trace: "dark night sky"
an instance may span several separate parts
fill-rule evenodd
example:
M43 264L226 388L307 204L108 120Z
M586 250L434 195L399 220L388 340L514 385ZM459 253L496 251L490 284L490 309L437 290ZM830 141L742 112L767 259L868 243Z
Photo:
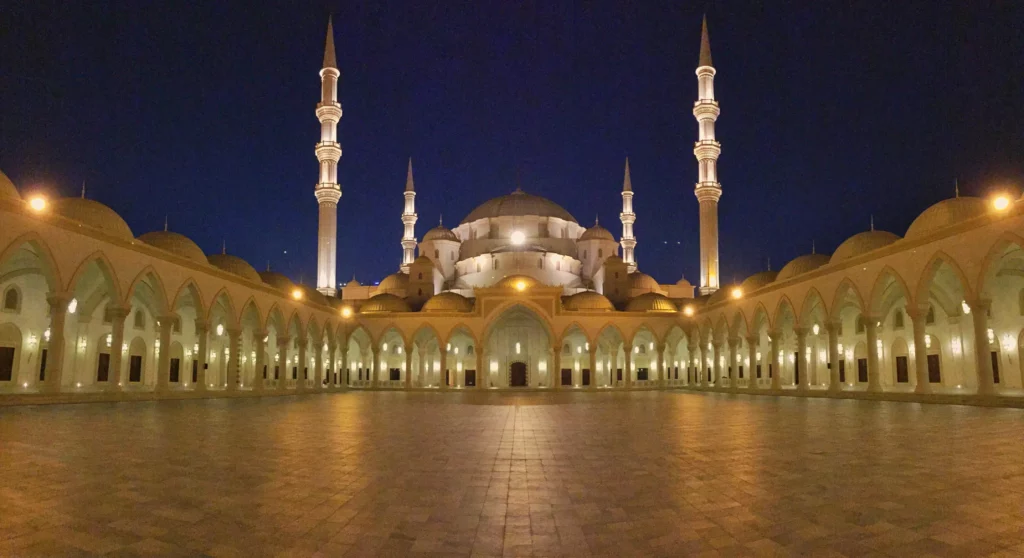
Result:
M87 180L89 196L118 210L137 235L161 228L166 213L172 228L214 253L225 238L229 252L312 283L315 277L317 164L313 152L319 131L315 115L327 12L334 12L344 114L339 130L344 153L339 170L344 193L339 209L339 279L377 280L398 268L405 158L414 157L420 237L443 214L451 227L482 201L514 190L518 168L524 190L554 199L589 227L595 215L618 236L623 158L631 157L640 268L663 282L698 278L693 103L702 3L498 2L454 3L40 2L6 3L0 35L0 167L25 191L42 188L73 196ZM919 211L952 194L956 176L965 195L1024 185L1024 2L785 2L713 1L708 16L721 108L717 137L722 142L720 223L723 282L763 269L769 256L775 269L815 244L830 253L845 237L866 229L872 212L877 227L902 234Z

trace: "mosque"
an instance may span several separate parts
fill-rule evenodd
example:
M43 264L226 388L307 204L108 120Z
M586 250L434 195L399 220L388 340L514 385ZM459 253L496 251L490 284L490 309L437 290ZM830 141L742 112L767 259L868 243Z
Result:
M337 166L342 153L336 128L343 114L338 98L339 74L330 22L320 79L317 204L319 212L317 288L296 284L278 272L258 272L246 261L226 253L206 254L188 238L166 228L137 236L112 209L86 196L52 199L21 191L0 172L0 401L77 400L265 395L357 389L454 390L579 390L682 389L841 397L1020 398L1024 393L1024 204L1006 192L987 199L961 196L939 202L920 214L903 236L873 228L848 238L832 252L800 255L777 271L760 272L736 284L719 284L717 206L724 190L718 180L717 104L708 28L704 21L696 71L697 95L692 111L699 127L694 149L699 171L694 191L699 204L700 278L696 287L685 280L663 284L639 270L628 160L624 170L620 238L596 222L588 228L555 202L520 190L482 203L452 229L439 224L417 239L416 194L411 160L405 184L401 270L372 285L337 283L337 211L342 199Z

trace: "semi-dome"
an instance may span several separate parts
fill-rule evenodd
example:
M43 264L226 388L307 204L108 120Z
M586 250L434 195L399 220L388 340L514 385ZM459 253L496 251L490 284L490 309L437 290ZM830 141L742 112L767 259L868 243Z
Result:
M586 229L579 239L580 241L593 240L602 240L615 241L613 234L607 229L600 225L595 223L592 227Z
M262 282L267 284L275 288L286 292L290 294L292 290L295 286L294 283L283 274L271 271L265 271L263 272L259 272L258 274Z
M473 210L461 223L469 223L481 219L508 216L528 216L553 217L575 223L576 219L566 210L552 201L542 197L526 193L518 189L513 193L488 200Z
M740 288L744 294L752 292L775 281L779 273L775 271L763 271L754 274L744 279L740 285ZM719 289L723 291L727 289Z
M678 309L670 299L660 293L648 292L631 299L627 304L625 310L628 312L678 312Z
M409 276L404 273L398 272L387 276L379 283L376 292L381 293L400 291L404 292L407 289L409 281Z
M207 260L205 254L192 240L185 236L178 233L167 231L154 231L141 235L138 240L149 245L199 263L206 264Z
M446 241L461 242L457 236L453 231L442 225L438 225L428 231L424 234L423 241L431 241L442 240Z
M977 197L957 197L941 201L929 207L914 220L907 231L906 238L920 238L940 229L951 226L963 221L985 214L988 210L985 201Z
M473 310L474 302L468 298L453 292L443 292L433 296L425 302L421 310L423 312L469 312Z
M785 265L777 274L776 281L784 281L796 276L806 273L829 263L830 257L824 254L806 254L795 258Z
M21 197L16 187L6 174L0 171L0 199L8 198L21 200Z
M530 288L543 285L539 281L531 277L523 275L511 275L505 277L495 284L496 288L514 289L519 290L523 288Z
M74 197L76 198L62 198L54 201L54 212L66 218L77 221L87 226L113 237L130 242L134 240L134 236L125 221L114 211L102 203L90 199Z
M631 289L648 291L649 292L660 291L660 286L654 278L646 274L639 271L634 272L629 274L630 286Z
M835 251L830 259L830 263L837 263L854 257L883 247L893 243L900 239L900 237L890 232L877 230L872 230L859 233L852 236L843 242Z
M405 300L395 295L388 293L382 293L370 297L360 308L359 313L364 314L398 312L407 312L411 311L410 307Z
M610 311L614 310L613 304L604 296L594 291L581 291L563 299L563 309L571 311Z
M226 254L213 254L206 257L209 264L222 270L256 283L262 282L260 274L247 262L243 259L239 257Z

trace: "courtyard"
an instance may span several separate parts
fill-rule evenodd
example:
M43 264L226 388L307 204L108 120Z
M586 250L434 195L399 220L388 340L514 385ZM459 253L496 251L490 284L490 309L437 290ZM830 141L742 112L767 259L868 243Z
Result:
M10 407L0 411L0 556L179 555L238 556L691 556L805 555L822 556L1024 556L1024 410L902 403L651 391L603 393L469 393L364 392L255 399L223 399Z

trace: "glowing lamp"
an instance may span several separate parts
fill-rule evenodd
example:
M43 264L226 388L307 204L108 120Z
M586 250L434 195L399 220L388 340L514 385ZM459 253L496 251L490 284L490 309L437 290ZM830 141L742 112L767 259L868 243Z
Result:
M512 233L510 237L512 244L517 245L521 245L525 243L526 237L525 233L521 231L517 230Z
M820 328L818 324L814 324L812 328L812 331L814 335L818 335L820 331Z
M48 206L48 202L46 198L40 195L32 196L28 201L28 205L31 210L38 213L46 210Z
M525 281L521 280L520 280L515 283L515 288L516 290L521 292L525 290L527 286Z
M684 307L683 311L684 315L689 317L694 315L694 308L692 305L688 305Z
M743 290L738 287L732 289L731 294L731 295L733 299L738 299L742 298L743 294Z
M345 306L341 308L341 316L346 319L351 317L353 312L351 307L347 306Z
M995 210L1000 211L1004 211L1008 209L1011 203L1010 197L1004 194L1000 194L992 199L992 206Z
M301 290L297 288L291 292L291 294L292 298L296 300L300 300L303 298L303 294Z

